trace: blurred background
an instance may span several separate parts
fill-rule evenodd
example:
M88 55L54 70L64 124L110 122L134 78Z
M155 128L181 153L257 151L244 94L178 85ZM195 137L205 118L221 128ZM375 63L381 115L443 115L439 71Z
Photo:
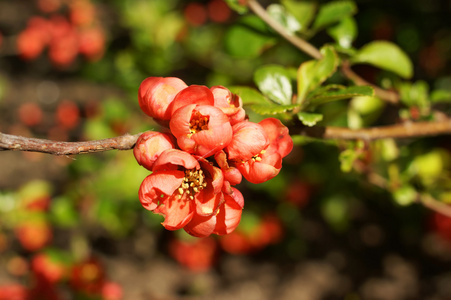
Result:
M418 204L404 205L402 199L366 181L364 176L355 172L344 172L339 160L341 144L324 141L306 142L295 139L297 145L285 160L283 169L277 177L263 184L255 185L244 182L238 187L246 199L242 220L236 232L226 236L196 239L181 231L168 232L161 225L162 218L142 208L137 195L139 186L149 172L137 164L131 151L113 151L67 157L25 152L0 152L0 299L199 299L380 299L385 300L410 299L451 300L451 219L432 212ZM148 76L176 76L190 84L234 86L245 85L254 87L253 72L261 65L276 64L295 68L309 58L278 36L253 14L238 15L221 0L192 1L172 0L26 0L18 1L0 0L0 132L63 141L94 140L158 129L158 125L140 111L137 99L138 85ZM422 80L433 88L451 87L451 2L443 0L355 1L359 10L355 17L358 29L357 47L376 39L393 41L408 53L415 66L415 80ZM414 156L423 159L415 162L427 169L419 181L450 173L450 136L400 142L405 155L405 170ZM367 66L355 70L369 80L378 79L377 71ZM338 121L347 115L346 103L332 106ZM318 46L332 41L328 35L319 33L311 41ZM368 150L366 158L371 161L372 152ZM451 180L442 183L449 189ZM249 113L252 121L260 118Z

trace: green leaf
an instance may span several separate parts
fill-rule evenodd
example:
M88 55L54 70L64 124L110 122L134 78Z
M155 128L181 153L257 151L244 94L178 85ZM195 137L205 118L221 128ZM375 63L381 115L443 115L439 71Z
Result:
M317 30L318 29L323 28L331 24L339 21L357 12L357 8L354 2L350 1L332 1L321 6L318 13L313 25L313 29Z
M351 171L353 167L354 161L358 158L359 154L354 150L356 149L346 149L340 153L339 158L340 164L341 162L340 167L342 171L347 173Z
M312 60L302 63L298 70L297 84L298 92L298 103L303 104L305 100L308 93L316 88L328 78L335 72L338 65L338 57L334 50L331 46L324 46L321 50L323 57L319 60Z
M443 175L447 167L447 163L450 159L450 155L445 151L436 149L424 154L416 156L412 161L406 172L411 176L418 176L421 180L423 185L428 186L432 185L437 184L438 179Z
M303 112L299 112L297 115L300 121L305 125L311 127L315 125L323 119L323 115L322 114L312 113Z
M329 102L340 100L351 98L359 96L374 96L374 89L369 86L352 86L350 87L346 87L339 89L335 90L331 90L325 91L321 93L315 93L315 96L311 98L308 98L308 102L312 105L318 105L323 104Z
M429 99L429 85L424 81L420 80L413 83L409 82L403 82L399 84L398 88L400 95L401 102L410 107L413 106L421 108L427 108L430 106Z
M384 102L380 98L371 96L369 95L364 95L366 96L361 96L353 97L353 98L350 103L351 108L358 112L360 114L364 114L364 115L372 113L379 110L384 107Z
M372 124L380 115L384 106L384 102L380 99L376 97L368 96L356 96L358 97L353 97L349 104L348 109L348 124L349 128L354 129L358 129Z
M297 20L300 26L300 31L306 30L313 19L315 15L316 6L316 2L305 1L283 0L281 2L288 12L290 12Z
M451 103L451 91L439 89L440 90L435 90L431 93L430 98L431 102L436 103Z
M226 50L231 55L238 58L256 58L267 48L275 44L276 39L270 36L266 25L262 20L255 16L246 16L241 19L240 23L230 28L224 37Z
M406 53L396 45L387 41L374 41L362 47L352 59L353 63L360 63L369 64L394 73L404 78L410 78L413 74L413 65Z
M274 104L270 105L252 105L251 108L253 111L261 115L273 115L277 114L284 113L297 107L299 106L297 105L277 105Z
M389 162L394 160L398 158L400 154L400 150L395 140L390 138L391 139L382 139L376 142L379 144L380 149L379 154L380 152L381 157L384 161Z
M57 226L62 227L75 227L78 223L78 217L79 219L78 213L71 199L65 196L61 196L52 200L52 204L50 214L52 220Z
M357 26L355 21L353 17L348 17L341 20L338 24L334 26L329 28L327 32L342 48L347 49L351 48L352 43L355 39L357 35Z
M268 105L272 103L263 95L258 91L255 89L249 87L243 86L233 86L228 89L233 93L238 95L242 99L243 105L254 105L252 104Z
M406 206L411 204L414 203L417 197L417 193L415 189L410 185L405 185L403 186L394 191L393 194L392 194L396 203L402 206Z
M234 10L240 14L243 14L247 12L248 11L248 7L246 5L240 4L240 1L238 0L225 0L229 7Z
M256 84L261 91L265 95L275 102L279 104L283 104L287 105L291 103L292 95L292 86L290 78L290 72L281 66L275 65L268 65L257 69L254 75L254 80Z
M335 230L339 232L344 232L350 225L350 206L349 199L343 196L338 194L328 198L324 199L320 206L322 216L331 227Z
M272 17L274 19L280 24L289 32L293 34L301 29L301 25L300 24L294 16L285 9L286 8L279 4L272 4L267 7L267 11Z

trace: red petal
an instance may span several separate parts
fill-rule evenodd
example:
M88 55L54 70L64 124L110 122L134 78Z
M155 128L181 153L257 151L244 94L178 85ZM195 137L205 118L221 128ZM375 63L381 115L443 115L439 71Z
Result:
M264 129L269 140L270 144L277 145L279 154L284 157L290 153L293 147L293 142L289 134L288 128L282 124L280 120L273 118L268 118L263 120L259 123Z
M159 209L154 210L157 213L161 213L165 215L165 219L162 224L166 229L171 230L175 230L179 229L183 227L190 222L193 216L195 208L193 201L189 200L185 195L181 198L178 194L168 198L165 202L164 206L160 206Z
M169 125L171 132L177 139L182 136L186 136L190 134L190 124L191 118L193 111L196 107L196 104L189 104L177 110L177 112L173 113L172 117L170 121Z
M188 233L193 236L202 238L211 235L215 229L216 223L216 217L214 216L204 217L206 216L200 216L195 214L191 220L184 228L184 230Z
M218 168L213 166L206 160L202 158L199 158L199 165L200 163L202 169L208 180L208 184L213 186L213 191L215 194L220 193L223 183L224 179L223 172Z
M139 89L138 94L139 105L144 112L155 119L162 120L169 120L171 115L168 108L178 93L188 87L180 78L170 77L165 78L161 77L149 77L142 82Z
M216 214L218 208L224 200L222 192L215 193L213 188L210 184L200 192L195 195L194 199L196 207L196 214L203 216L210 216Z
M233 127L233 137L231 142L226 148L226 152L228 152L228 158L232 160L236 159L245 161L252 158L254 156L259 154L262 150L266 148L269 143L264 130L259 124L247 121L246 121L235 124Z
M174 169L178 166L182 166L186 169L199 169L200 167L199 163L193 156L186 152L176 149L169 149L162 152L154 164L153 170L154 172L159 170L166 169Z
M239 224L241 219L242 211L242 206L237 202L243 202L244 205L244 200L240 192L236 189L234 189L233 197L229 195L224 195L225 199L225 203L221 207L219 212L216 217L216 224L214 232L215 234L222 235L228 234L234 231Z
M215 107L207 105L203 105L189 104L179 109L174 113L170 122L170 130L177 139L177 143L180 148L185 151L206 157L210 156L227 146L230 142L232 138L232 128L226 115L219 109ZM194 113L199 113L203 116L208 117L208 128L194 133L190 132L190 123Z
M170 106L171 114L173 114L180 108L190 104L205 105L214 105L214 98L212 93L208 87L204 86L195 85L191 85L186 88L177 94Z
M170 170L172 171L162 171L154 173L146 177L141 184L139 191L139 197L140 201L144 208L151 210L156 209L159 204L164 199L160 196L169 196L173 194L176 189L180 186L182 182L185 174L181 171Z
M174 148L174 144L173 137L169 135L157 132L147 131L140 136L137 141L133 149L134 155L139 165L141 165L149 170L152 170L153 165L156 160L161 153L165 150Z
M209 117L208 130L202 130L192 135L192 138L197 144L196 154L206 157L213 155L227 146L231 142L233 133L231 125L227 116L218 108L211 106L202 105L196 107L195 111L198 111L201 115Z
M246 162L241 164L237 164L237 168L241 171L242 175L250 182L255 184L262 183L276 176L280 172L282 159L280 155L276 152L267 154L267 153L262 155L262 161L256 161L250 160Z

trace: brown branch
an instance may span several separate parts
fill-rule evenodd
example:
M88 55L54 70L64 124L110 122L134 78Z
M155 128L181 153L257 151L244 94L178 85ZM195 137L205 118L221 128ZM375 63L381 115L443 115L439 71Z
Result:
M399 102L399 94L395 92L383 89L379 87L368 82L362 78L352 70L348 61L343 61L342 63L342 67L341 69L343 74L357 85L367 85L371 86L374 90L375 91L375 95L387 102L394 104L400 103Z
M268 25L288 41L296 47L310 56L316 59L321 59L322 55L318 49L303 39L288 32L283 26L273 19L259 3L255 0L248 0L247 3L248 7ZM349 67L349 62L344 61L342 70L344 75L351 80L357 85L370 85L374 88L376 96L387 102L394 104L399 103L399 98L398 94L390 91L388 91L369 83L352 71Z
M429 195L421 195L419 198L419 202L424 206L436 212L451 218L451 206L445 203L439 201L435 199Z
M15 151L24 151L39 152L57 155L68 155L101 152L111 150L129 150L133 148L140 134L132 135L127 134L122 136L107 139L81 142L62 142L43 139L31 138L6 134L0 132L0 151L10 150Z
M298 134L318 138L332 139L351 140L359 139L368 141L373 140L387 138L409 138L425 136L434 136L446 134L451 134L451 120L447 119L445 120L430 122L408 122L401 124L369 128L357 129L355 130L342 127L308 127L296 125L297 126L290 127L290 134Z

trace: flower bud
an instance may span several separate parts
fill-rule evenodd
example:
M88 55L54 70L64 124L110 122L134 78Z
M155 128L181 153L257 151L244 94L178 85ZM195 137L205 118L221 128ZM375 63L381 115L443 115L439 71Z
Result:
M242 102L241 98L237 95L232 93L226 88L222 86L214 86L210 88L210 89L213 94L214 98L214 105L222 110L229 118L231 124L233 125L244 120L245 118L245 112L242 106Z
M169 149L173 149L175 145L172 136L157 132L149 131L142 134L138 139L135 145L134 150L134 155L139 165L141 165L147 169L152 170L153 165L156 160L163 151Z
M171 112L168 108L174 98L179 92L187 87L186 83L179 78L169 77L165 78L161 77L147 77L141 84L139 88L138 95L139 104L144 113L155 119L158 122L163 125L167 125L171 116Z
M232 142L226 147L226 151L230 160L239 160L246 161L257 155L268 146L268 142L269 143L264 130L261 125L249 121L245 121L236 124L232 126L233 132Z

